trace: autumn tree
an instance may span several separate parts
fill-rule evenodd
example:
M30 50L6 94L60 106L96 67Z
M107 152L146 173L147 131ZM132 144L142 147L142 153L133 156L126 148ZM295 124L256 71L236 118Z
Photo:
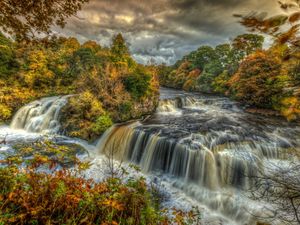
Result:
M293 46L293 52L300 50L300 38L299 34L300 18L300 0L288 0L284 2L279 1L280 8L284 11L284 14L277 15L270 17L268 17L267 13L263 13L253 12L247 15L243 15L237 14L236 17L240 18L240 23L247 28L252 32L257 31L269 35L274 38L277 44L287 44Z
M47 55L44 49L37 49L30 52L27 61L25 65L25 70L22 74L25 82L28 86L32 88L36 87L40 87L45 85L49 85L53 84L54 74L51 70L49 70L47 63L48 62L47 57Z
M272 108L272 104L275 96L282 92L282 87L278 83L278 75L280 75L281 67L281 63L279 59L272 56L264 51L262 51L251 55L242 62L238 71L229 81L231 88L232 93L237 99L250 105L259 107Z
M79 10L81 9L84 3L88 2L88 0L46 0L48 1L40 0L33 0L35 1L27 0L0 0L0 26L3 31L19 39L31 39L42 33L49 34L51 26L56 25L62 27L64 27L66 23L66 19L75 14Z

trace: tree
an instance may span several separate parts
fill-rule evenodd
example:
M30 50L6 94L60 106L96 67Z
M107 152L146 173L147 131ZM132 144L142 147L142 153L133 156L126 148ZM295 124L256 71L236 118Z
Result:
M4 78L5 79L16 70L18 66L16 61L12 45L12 42L6 38L0 33L0 78Z
M245 56L249 55L257 50L258 50L262 49L264 41L264 37L260 35L252 34L242 34L244 35L240 35L235 38L232 43L233 48L235 51L235 56L237 61L239 61L245 57Z
M241 101L254 106L266 108L272 108L274 102L273 101L275 96L282 92L282 88L279 82L278 77L281 71L281 61L277 58L264 51L263 51L252 54L248 57L242 62L238 71L229 81L231 91L236 98Z
M232 63L233 59L233 52L231 47L230 44L223 44L216 46L215 51L215 52L219 61L223 67L227 66L228 64Z
M139 67L131 74L127 76L124 80L124 84L127 91L131 93L133 97L138 98L140 98L146 94L150 87L151 75L143 68Z
M116 62L122 61L122 62L126 61L127 57L129 57L129 50L127 46L126 42L122 35L122 34L119 33L114 37L112 41L111 52L112 52L114 57L113 61Z
M209 46L201 46L196 52L192 52L187 58L187 60L191 62L192 66L192 69L197 68L201 70L203 70L205 65L211 61L216 59L216 57L217 57L213 48Z
M5 32L14 36L18 39L25 39L27 40L33 38L38 34L44 33L49 34L52 25L57 25L61 27L64 27L66 23L66 18L67 18L75 14L77 11L81 9L84 3L88 2L88 0L33 0L35 1L29 0L0 0L0 26L3 30Z
M29 51L28 61L24 67L26 68L24 74L24 80L27 85L32 88L39 87L47 85L50 85L54 83L54 73L48 69L48 61L46 53L47 52L43 49L37 49L30 52Z
M261 13L253 12L247 15L242 15L238 14L233 16L240 18L240 24L248 28L251 32L256 31L269 35L275 38L275 41L279 44L288 44L292 46L294 53L300 49L300 38L299 34L300 20L300 0L288 0L284 2L279 1L280 8L286 13L284 14L268 17L266 13Z
M205 65L205 66L203 71L199 77L198 81L199 85L201 91L209 93L213 92L213 88L212 85L213 81L217 76L223 72L224 68L222 64L219 60L215 60Z
M269 166L263 170L261 169L258 170L256 175L249 177L254 181L254 185L248 190L248 193L251 193L250 197L255 200L268 203L266 211L268 211L270 215L266 219L279 219L287 223L284 224L300 224L300 178L299 176L300 166L299 162L290 161L287 163L281 163L283 164L273 163L269 164Z

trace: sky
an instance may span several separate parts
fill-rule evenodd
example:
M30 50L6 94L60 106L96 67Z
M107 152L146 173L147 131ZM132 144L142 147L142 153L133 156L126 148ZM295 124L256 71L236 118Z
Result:
M227 43L239 34L246 33L245 29L238 23L238 19L233 17L233 14L247 14L255 11L266 12L270 15L280 12L276 0L90 0L76 16L69 19L67 25L64 29L56 28L54 31L65 36L72 36L77 38L82 42L89 40L94 40L103 46L109 46L111 42L111 38L118 33L122 33L130 47L131 54L140 63L147 64L151 59L158 63L163 63L172 64L190 52L196 50L202 45L209 45L213 46L224 43Z

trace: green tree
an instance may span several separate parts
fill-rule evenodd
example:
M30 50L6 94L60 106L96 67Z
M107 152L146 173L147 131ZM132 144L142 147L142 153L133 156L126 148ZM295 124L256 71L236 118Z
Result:
M214 80L215 76L216 77L223 72L224 68L224 66L219 60L215 60L205 65L204 69L200 76L199 77L198 81L200 90L201 91L209 93L213 92L213 89L212 84Z
M16 72L18 65L15 59L15 55L14 50L12 46L12 42L9 39L5 38L0 32L0 78L8 78L8 76L15 72Z
M187 59L192 65L192 69L199 68L197 69L203 70L205 65L211 61L216 59L216 57L217 57L213 48L209 46L201 46L197 51L193 52L188 56L187 55Z
M96 133L100 134L104 133L107 129L113 125L113 122L109 115L102 115L97 118L95 123L93 127L93 131Z
M111 51L113 55L113 61L116 62L125 62L130 55L129 53L129 49L128 48L125 40L122 35L122 34L118 33L113 39L112 42Z
M236 60L240 61L242 59L246 56L249 55L257 50L258 50L262 49L264 41L264 37L260 35L254 34L244 34L238 36L232 41L232 45L235 52L235 54Z
M151 81L151 76L145 69L140 66L132 73L126 77L125 76L124 83L125 87L127 91L131 93L133 97L138 98L139 98L145 95L148 91L150 87Z

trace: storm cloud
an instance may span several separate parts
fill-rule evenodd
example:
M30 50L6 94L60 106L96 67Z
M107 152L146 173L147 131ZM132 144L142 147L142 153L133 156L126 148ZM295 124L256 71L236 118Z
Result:
M89 40L94 40L105 46L110 45L111 39L116 33L122 33L130 46L130 50L135 59L142 63L147 63L152 59L159 63L163 63L171 64L175 62L187 53L196 49L201 45L209 45L214 46L221 43L228 42L237 35L245 32L244 28L237 23L237 19L233 17L233 14L238 13L246 14L252 11L266 11L270 14L276 13L278 8L275 0L164 0L91 0L76 17L69 19L67 25L64 29L55 28L55 31L66 36L74 36L82 42Z

